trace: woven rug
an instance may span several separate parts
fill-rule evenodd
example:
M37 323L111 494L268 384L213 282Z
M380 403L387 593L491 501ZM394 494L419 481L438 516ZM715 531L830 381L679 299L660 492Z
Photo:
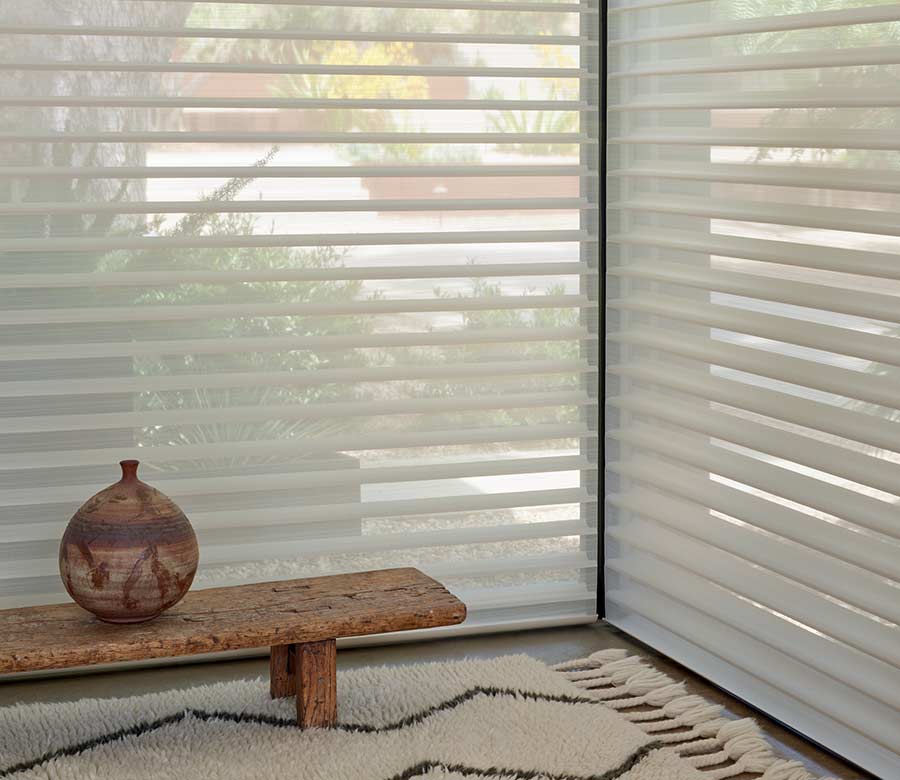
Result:
M773 780L810 780L810 775L797 763L777 759L751 720L722 720L720 710L622 650L608 650L552 668L526 656L437 664L369 668L339 673L339 726L302 732L293 725L293 700L270 700L265 680L233 682L128 698L83 700L69 703L19 705L0 710L0 778L70 780L232 780L624 780L719 780L741 776Z

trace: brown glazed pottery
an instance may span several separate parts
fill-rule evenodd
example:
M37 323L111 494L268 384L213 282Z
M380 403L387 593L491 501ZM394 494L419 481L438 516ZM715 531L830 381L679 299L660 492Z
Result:
M66 589L75 602L104 621L112 623L134 623L150 620L178 602L189 589L198 566L199 554L196 536L186 516L171 499L137 478L138 460L121 461L122 479L89 499L71 518L62 540L59 555L60 573Z

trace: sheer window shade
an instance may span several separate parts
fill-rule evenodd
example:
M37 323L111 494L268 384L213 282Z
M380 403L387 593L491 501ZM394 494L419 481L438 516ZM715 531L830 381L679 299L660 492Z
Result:
M616 3L609 11L609 271L607 609L611 621L882 777L900 775L900 513L900 382L900 239L900 103L900 6L888 4L715 0L711 2Z
M589 621L596 615L597 147L597 5L563 2L288 0L235 3L174 0L41 0L26 4L0 0L0 481L0 608L60 600L57 542L73 509L115 478L119 458L140 458L143 477L178 501L192 520L202 545L197 587L413 564L442 579L470 605L469 629Z

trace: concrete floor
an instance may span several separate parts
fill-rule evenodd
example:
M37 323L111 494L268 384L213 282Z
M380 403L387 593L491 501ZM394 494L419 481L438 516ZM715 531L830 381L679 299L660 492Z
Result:
M849 780L875 780L872 776L855 769L773 722L684 669L603 623L590 626L538 630L375 647L341 649L338 654L338 667L346 669L362 666L494 657L522 652L549 663L580 657L605 647L624 647L650 657L658 668L679 679L687 679L689 690L724 705L731 716L756 718L780 753L786 757L804 762L813 774ZM0 706L8 706L16 702L63 701L87 697L131 696L173 688L268 675L268 658L259 658L187 664L111 672L0 682Z

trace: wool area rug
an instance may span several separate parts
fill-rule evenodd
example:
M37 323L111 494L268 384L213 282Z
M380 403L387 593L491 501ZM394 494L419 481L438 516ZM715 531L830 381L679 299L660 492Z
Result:
M269 700L267 680L239 681L127 698L21 705L0 709L0 777L21 780L483 780L722 780L746 776L766 780L813 780L800 764L776 758L752 720L723 720L719 708L686 692L684 685L652 669L647 663L623 650L606 650L551 668L527 656L422 665L376 667L338 672L339 723L335 728L301 731L294 726L294 700Z

